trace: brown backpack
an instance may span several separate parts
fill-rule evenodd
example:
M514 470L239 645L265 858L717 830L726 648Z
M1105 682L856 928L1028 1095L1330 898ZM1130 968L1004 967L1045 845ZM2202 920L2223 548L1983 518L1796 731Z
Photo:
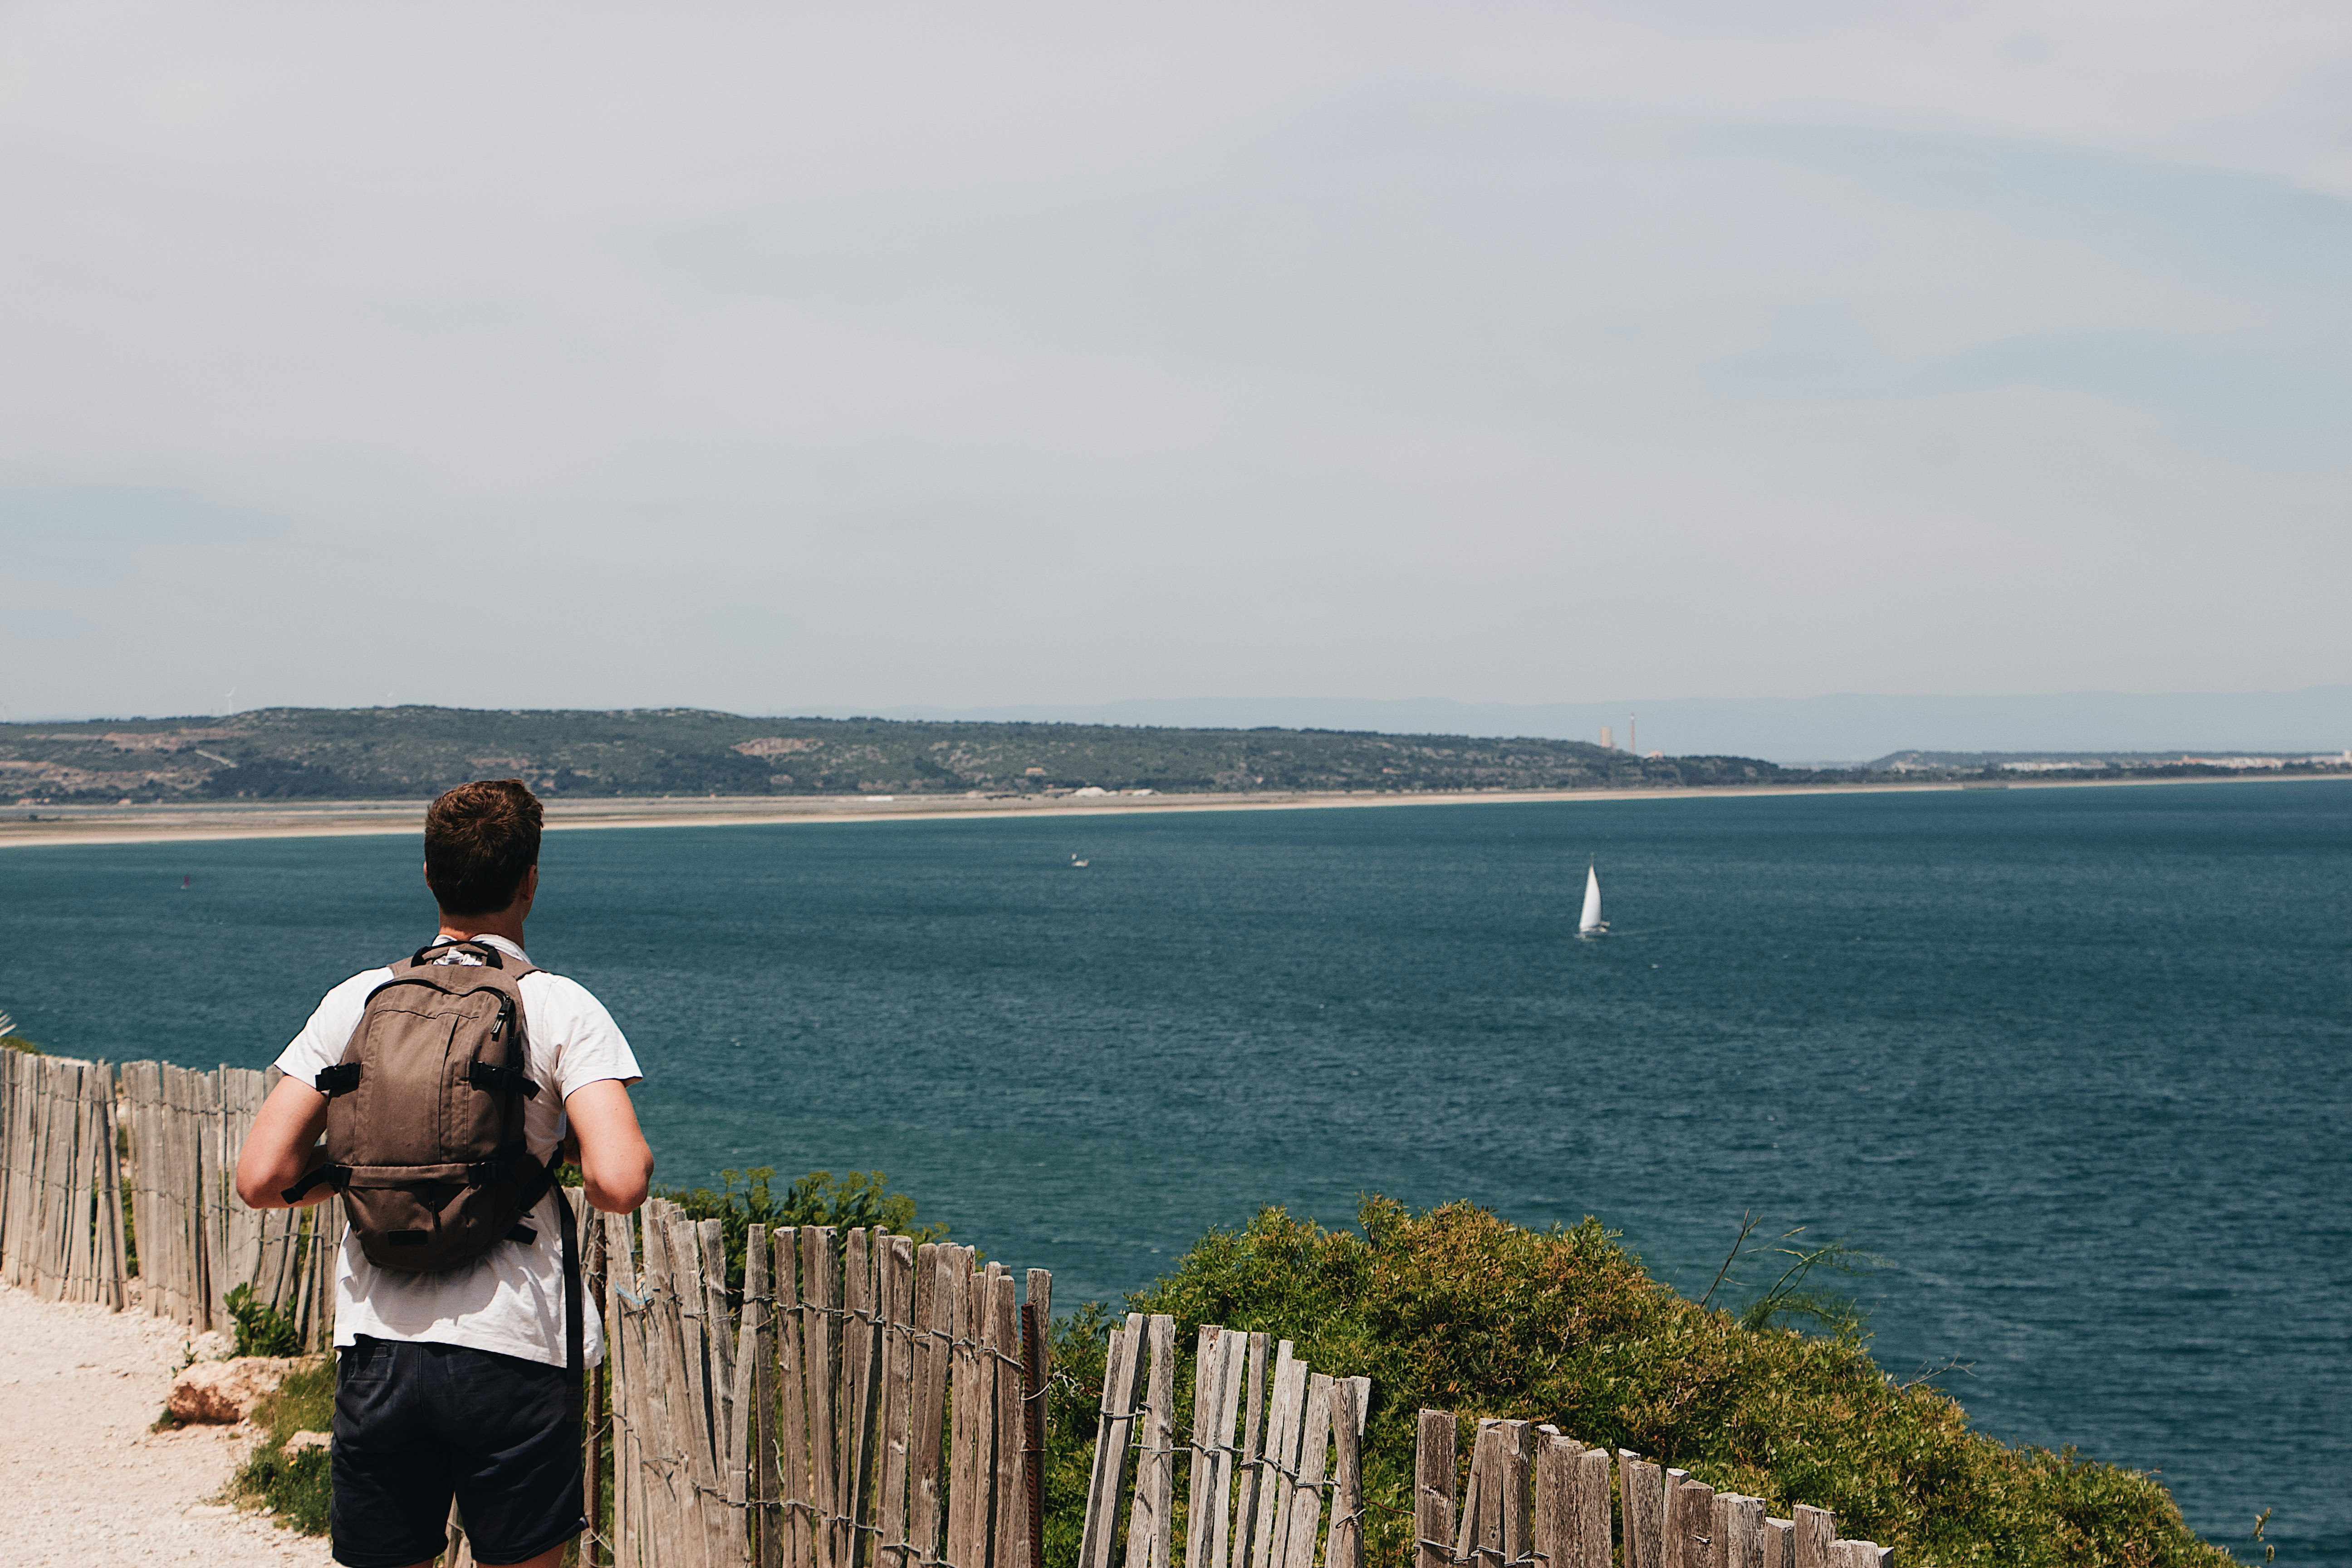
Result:
M432 944L392 966L392 977L371 993L341 1063L319 1071L314 1086L329 1098L326 1163L284 1193L290 1204L323 1182L336 1187L366 1257L380 1268L413 1273L444 1272L473 1261L509 1240L535 1244L537 1234L522 1222L555 1182L551 1171L530 1152L524 1134L524 1103L542 1090L526 1076L526 1019L518 983L535 967L481 941ZM564 1268L569 1364L575 1373L583 1361L580 1282L574 1220L570 1204L558 1194Z

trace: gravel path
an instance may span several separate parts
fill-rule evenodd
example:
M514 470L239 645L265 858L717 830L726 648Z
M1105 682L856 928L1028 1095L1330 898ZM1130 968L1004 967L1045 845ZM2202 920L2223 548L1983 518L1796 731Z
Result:
M263 1564L323 1568L331 1562L324 1538L307 1537L211 1502L256 1440L253 1427L193 1427L151 1434L184 1352L186 1331L132 1311L114 1313L99 1307L43 1302L26 1292L0 1286L0 1494L7 1498L4 1556L10 1568L80 1567L103 1561L197 1562L234 1568Z

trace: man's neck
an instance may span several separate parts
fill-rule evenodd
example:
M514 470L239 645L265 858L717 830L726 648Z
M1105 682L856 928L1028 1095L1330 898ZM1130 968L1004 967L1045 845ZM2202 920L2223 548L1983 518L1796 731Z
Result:
M519 949L524 948L523 921L499 916L455 918L445 916L441 921L438 935L459 941L496 936L512 943Z

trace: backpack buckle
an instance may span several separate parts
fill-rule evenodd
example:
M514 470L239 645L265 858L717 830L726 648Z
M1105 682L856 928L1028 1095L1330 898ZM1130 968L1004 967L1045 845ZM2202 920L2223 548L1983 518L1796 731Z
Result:
M536 1098L540 1087L513 1068L475 1061L468 1065L467 1079L473 1087L487 1089L513 1089L528 1099Z
M362 1077L362 1063L343 1063L322 1068L315 1075L314 1087L329 1098L355 1089Z
M469 1164L467 1168L467 1186L476 1188L485 1186L496 1179L500 1173L500 1161L489 1160Z

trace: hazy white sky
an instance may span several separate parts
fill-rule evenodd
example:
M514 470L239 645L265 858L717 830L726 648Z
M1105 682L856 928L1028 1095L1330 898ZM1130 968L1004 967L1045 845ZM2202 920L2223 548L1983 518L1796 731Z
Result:
M2341 610L2352 538L2352 8L2340 4L1186 5L122 5L78 1L0 7L0 702L10 718L414 700L519 706L685 703L764 711L1286 694L1526 702L1641 696L2283 688L2352 679Z

